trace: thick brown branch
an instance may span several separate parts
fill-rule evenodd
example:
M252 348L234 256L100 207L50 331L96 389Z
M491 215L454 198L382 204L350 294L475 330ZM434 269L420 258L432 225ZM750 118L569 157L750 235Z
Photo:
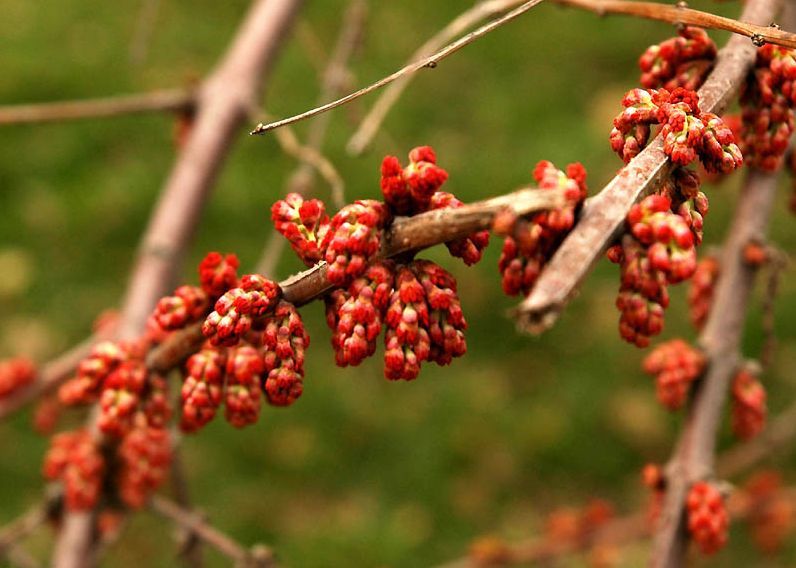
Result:
M723 30L751 38L757 43L770 43L792 48L796 48L796 34L782 30L776 27L747 23L681 6L665 4L654 2L642 2L622 0L553 0L559 4L579 8L595 12L601 16L608 14L621 14L666 22L674 24L687 24L709 29Z
M627 212L638 199L655 190L671 171L672 165L663 151L663 139L659 135L634 159L613 178L598 195L588 200L578 223L562 244L540 276L533 290L517 309L518 325L523 329L535 333L545 330L553 324L564 307L575 295L579 286L605 251L622 231ZM699 92L701 109L706 112L721 113L738 91L754 61L756 48L743 37L733 36L720 52L714 69ZM755 0L747 3L742 16L745 21L768 23L773 19L780 4L778 0Z
M220 552L235 562L235 566L258 567L272 567L277 565L272 550L264 545L258 545L249 550L208 523L200 516L159 495L154 495L151 501L151 508L159 514L171 520L183 528L190 531Z
M295 116L267 124L259 124L250 134L257 135L296 122L307 119L345 104L387 85L392 82L406 75L424 68L435 68L439 62L471 43L523 14L541 2L543 0L530 0L513 10L449 44L431 55L409 64L388 76L366 87L348 95Z
M721 271L712 303L717 308L711 310L699 341L709 361L709 368L697 391L673 456L667 467L667 488L665 502L656 533L650 564L655 567L673 567L682 565L687 539L684 523L684 505L687 492L692 483L712 477L714 470L716 437L731 380L739 362L739 348L756 270L744 262L743 249L747 243L762 240L767 228L775 194L777 175L752 170L749 174L735 213L722 254Z
M547 190L523 189L512 193L456 208L431 211L407 218L398 218L384 236L380 257L391 257L410 250L417 250L466 236L476 231L490 229L495 214L502 209L509 208L519 215L524 215L561 206L564 198L560 192ZM196 351L204 340L200 322L173 334L162 344L148 354L147 366L154 371L165 372L179 364L190 354ZM321 296L332 288L326 277L326 263L322 262L279 283L285 299L297 305L303 305Z
M182 89L170 89L132 95L73 101L53 102L34 104L0 106L0 125L35 123L107 117L138 113L146 113L170 111L190 111L195 103L195 93Z

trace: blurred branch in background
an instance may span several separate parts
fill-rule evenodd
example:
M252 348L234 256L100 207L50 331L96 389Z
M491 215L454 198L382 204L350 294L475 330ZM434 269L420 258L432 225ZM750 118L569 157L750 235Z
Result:
M130 45L130 60L132 64L137 65L143 64L147 56L158 14L160 8L161 0L141 0L141 5Z
M297 0L257 0L252 6L218 67L203 81L197 92L195 116L188 136L162 192L143 237L137 260L131 276L122 309L117 338L122 339L135 338L143 332L148 317L158 300L173 285L214 182L252 105L259 95L285 36L301 3ZM67 512L57 539L52 565L62 568L88 566L96 562L93 512ZM92 413L88 422L93 425L96 413ZM98 435L94 426L88 430Z
M721 270L713 301L724 309L711 310L699 341L708 361L707 373L700 383L672 457L666 468L666 488L664 505L656 532L651 558L652 566L669 567L682 565L687 539L684 523L684 510L688 491L692 484L714 476L716 438L731 380L740 362L740 344L756 269L745 262L743 252L748 243L761 240L766 231L773 205L778 175L750 170L722 251Z

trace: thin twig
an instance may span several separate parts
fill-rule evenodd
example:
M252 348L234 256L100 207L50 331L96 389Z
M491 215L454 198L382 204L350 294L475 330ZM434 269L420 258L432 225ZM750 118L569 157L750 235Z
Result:
M142 1L130 46L130 60L135 65L140 65L145 61L148 51L150 41L155 25L160 6L161 0L140 0Z
M184 89L168 89L146 93L93 99L32 104L0 106L0 125L23 124L107 117L139 113L169 112L190 111L196 102L195 93Z
M782 30L777 27L752 24L688 8L686 6L665 4L654 2L644 2L621 0L552 0L561 5L579 8L595 12L601 16L608 14L619 14L650 19L676 24L692 25L708 29L724 30L750 38L757 44L769 43L792 48L796 48L796 34Z
M599 194L587 201L577 224L561 245L541 274L530 294L517 308L518 326L525 331L538 333L551 327L564 307L575 295L580 285L604 252L623 230L627 213L637 200L658 188L670 173L672 166L663 149L662 137L658 136L608 183ZM699 92L701 110L720 114L739 90L756 56L756 48L741 36L733 36L719 54L715 67ZM776 13L779 0L748 1L741 19L756 22L770 22Z
M788 256L782 251L770 245L767 249L767 262L766 267L768 271L766 288L763 300L761 330L763 339L760 351L759 361L763 370L768 369L772 363L777 343L775 324L775 305L778 294L781 277L788 264Z
M299 165L288 178L283 194L294 193L305 195L311 192L314 181L312 166L330 183L332 201L339 210L345 203L344 182L328 160L319 154L328 130L330 115L322 115L312 120L305 147L301 146L293 131L288 127L274 131L281 147L290 153L288 146L295 148L294 154L300 161ZM318 98L320 104L341 92L347 72L347 65L360 40L367 12L367 4L362 0L353 0L349 5L344 15L335 48L326 66L321 75L322 79L321 91ZM275 230L271 230L256 269L259 274L273 275L278 261L285 247L285 241ZM314 162L307 157L319 157L323 160Z
M389 84L407 74L415 72L423 68L434 68L443 60L457 51L523 14L541 2L543 0L530 0L515 9L449 44L432 55L407 65L388 76L364 88L331 102L294 116L267 124L258 124L251 134L258 135L282 126L310 118L338 107Z
M173 430L172 435L173 445L170 472L170 480L176 504L189 512L191 511L191 500L181 452L179 446L179 437ZM201 540L195 532L186 527L181 533L180 557L185 561L186 565L195 568L201 568L204 564L201 544Z
M160 495L154 495L150 503L152 510L176 523L181 527L190 531L220 552L234 561L237 566L258 567L271 567L276 566L276 560L272 550L264 545L259 545L248 549L227 535L223 533L208 523L199 515L184 509L174 502Z
M496 16L520 4L523 0L483 0L460 14L446 26L417 49L411 56L407 65L430 55L461 34L483 20ZM387 114L395 104L414 76L410 73L397 79L384 90L347 143L347 151L353 155L361 155L378 131Z
M46 502L40 502L33 506L24 513L9 523L0 528L0 557L6 554L13 546L26 538L46 521L48 513L49 507Z
M763 241L773 205L778 175L750 170L722 251L721 270L713 299L713 308L698 341L709 361L708 373L698 386L683 429L666 471L667 479L665 501L656 532L651 559L651 566L658 568L681 566L687 543L684 521L684 508L687 491L694 482L711 478L714 473L716 437L732 377L739 363L739 349L756 270L744 261L743 250L748 243Z

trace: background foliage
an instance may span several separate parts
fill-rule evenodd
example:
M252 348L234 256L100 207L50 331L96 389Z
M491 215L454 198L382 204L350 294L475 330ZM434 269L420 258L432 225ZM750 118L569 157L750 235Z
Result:
M184 439L183 450L195 500L216 524L243 541L271 543L290 566L421 566L460 556L474 537L490 532L514 540L540 533L546 512L559 505L580 505L592 495L616 500L621 511L634 511L646 498L637 476L643 462L667 458L680 420L655 404L653 382L638 369L643 352L619 340L613 303L618 285L618 269L603 261L557 326L539 339L518 335L504 312L515 302L501 294L496 264L501 244L495 239L480 266L469 270L436 249L427 253L459 276L461 297L470 326L467 357L446 368L427 366L415 383L387 383L379 356L352 370L335 368L320 303L303 309L312 337L304 397L290 410L266 408L258 425L238 432L219 419L197 436ZM637 83L636 59L645 47L674 33L666 24L615 18L601 20L592 15L544 4L430 71L422 71L390 116L372 151L358 159L343 150L352 129L346 108L336 111L326 150L346 181L349 198L377 197L379 163L385 152L404 156L413 145L432 144L450 175L449 187L463 199L473 200L506 192L531 181L530 171L539 159L585 163L591 191L597 191L621 165L606 140L622 94ZM135 253L136 242L174 157L170 116L146 116L3 128L0 137L0 357L24 352L44 361L86 336L97 313L118 303ZM6 103L82 98L184 85L208 72L222 51L249 3L242 0L163 0L145 63L130 64L129 51L140 1L59 0L57 6L23 0L3 0L0 22L0 100ZM242 132L205 215L185 278L195 282L194 266L207 250L236 251L245 267L254 265L271 226L267 213L295 162L281 153L272 137L250 138ZM357 84L364 84L396 69L417 46L463 9L459 2L372 2L364 46L353 66ZM29 411L0 425L0 523L9 520L38 498L42 485L39 468L46 441L31 432ZM264 108L280 117L313 106L318 85L315 67L295 36L285 49L267 91ZM108 566L172 565L170 532L163 521L146 513L137 516L106 560ZM773 414L792 400L796 368L794 279L785 279L776 323L781 343L767 382ZM343 2L308 1L302 16L328 48L334 42ZM712 208L705 230L707 244L721 242L739 180L709 190ZM730 547L705 565L746 567L755 555L744 532L735 530ZM675 288L664 337L691 336L682 286ZM778 242L791 251L795 235L782 192L772 230ZM756 356L759 344L759 298L747 328L747 355ZM739 5L699 2L692 6L737 16ZM276 276L284 277L301 266L286 254ZM624 557L628 566L641 564L645 549L639 546ZM786 565L791 546L784 559L771 559L757 565ZM777 464L792 469L795 461L783 454ZM727 35L711 33L721 46Z

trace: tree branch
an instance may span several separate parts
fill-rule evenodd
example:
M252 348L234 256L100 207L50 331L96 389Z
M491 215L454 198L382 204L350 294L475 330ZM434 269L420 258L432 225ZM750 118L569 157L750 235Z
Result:
M34 104L0 106L0 125L23 124L107 117L138 113L148 113L169 111L174 112L192 110L196 101L196 93L183 89L168 89L146 93L104 98Z
M276 561L272 550L264 545L258 545L248 549L209 524L200 516L184 509L172 501L160 495L154 495L150 503L152 510L176 523L181 527L196 535L204 541L229 558L235 561L236 566L257 567L263 568L277 566Z
M241 126L261 89L261 85L271 68L278 48L300 4L300 0L257 0L253 4L220 64L202 84L198 91L195 122L162 193L143 238L143 243L129 283L117 336L123 339L136 337L143 331L148 317L157 301L172 285L215 178L231 147L237 129ZM93 512L66 512L57 540L52 563L57 568L77 568L94 563ZM95 422L96 412L92 412L91 424Z
M518 215L525 215L538 211L560 207L564 201L563 194L557 191L530 189L523 189L505 195L466 205L458 208L429 211L412 217L396 219L383 237L380 257L390 257L412 250L417 250L450 241L491 227L495 214L505 208L510 208ZM197 350L204 341L201 329L202 321L172 334L161 344L149 353L146 360L148 368L157 372L165 372L180 364L186 357ZM284 299L298 306L306 304L324 294L332 288L326 277L326 262L321 262L310 268L290 277L280 283Z
M530 0L513 10L449 44L435 53L429 56L405 66L399 70L384 78L366 87L348 95L295 116L267 124L259 124L250 134L258 135L282 126L310 118L338 107L376 90L408 74L413 73L423 68L435 68L438 63L462 48L523 14L541 2L543 0Z
M746 244L753 241L760 242L766 231L773 205L778 175L750 170L722 253L721 271L712 303L718 308L711 310L699 342L710 364L705 377L699 385L672 458L667 466L667 481L664 507L657 528L652 553L651 566L663 568L681 566L687 541L684 520L684 508L687 492L694 482L712 477L714 470L716 437L732 377L740 361L739 348L756 269L743 262L743 250Z
M530 294L517 308L518 327L536 334L551 327L564 307L575 295L580 285L594 265L623 230L627 212L636 201L657 189L671 172L672 165L663 151L663 141L660 134L609 182L599 194L587 201L578 222L543 271ZM701 110L720 114L739 90L756 56L756 47L742 37L734 35L719 53L715 67L699 92ZM776 14L780 0L752 0L747 3L741 19L759 23L770 22Z
M687 8L686 6L663 4L655 2L642 2L622 0L552 0L559 4L595 12L600 16L608 14L619 14L655 20L676 24L683 24L696 26L708 29L724 30L750 38L757 44L770 43L792 48L796 48L796 34L791 33L772 26L757 25Z

